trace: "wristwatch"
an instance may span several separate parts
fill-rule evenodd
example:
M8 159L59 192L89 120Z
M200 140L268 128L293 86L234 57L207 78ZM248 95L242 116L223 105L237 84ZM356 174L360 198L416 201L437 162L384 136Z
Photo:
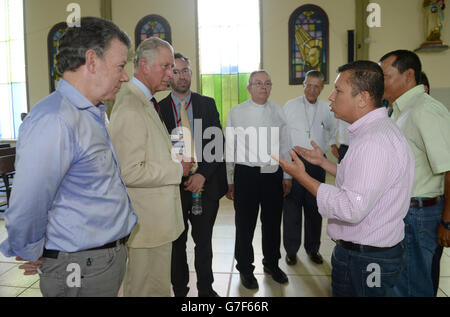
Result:
M448 230L450 230L450 222L445 222L442 220L441 219L441 223L444 227L445 228Z

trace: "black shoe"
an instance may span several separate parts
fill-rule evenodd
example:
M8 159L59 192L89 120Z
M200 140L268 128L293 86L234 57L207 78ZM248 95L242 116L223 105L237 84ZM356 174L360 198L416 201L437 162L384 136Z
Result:
M175 298L176 297L187 297L188 291L189 293L190 288L186 286L185 288L176 289L174 288L173 290Z
M241 281L244 287L245 287L248 289L258 289L259 287L258 282L253 274L254 273L244 274L241 273L240 275Z
M315 263L317 264L321 264L323 263L323 259L321 255L318 252L314 254L308 254L309 258Z
M198 294L199 297L221 297L212 289L208 290L210 291L204 292L199 291Z
M285 259L287 264L291 266L296 264L297 263L297 259L296 255L286 255Z
M288 281L287 275L278 267L272 268L270 268L266 266L264 266L264 272L267 273L272 276L273 280L281 284L287 283Z

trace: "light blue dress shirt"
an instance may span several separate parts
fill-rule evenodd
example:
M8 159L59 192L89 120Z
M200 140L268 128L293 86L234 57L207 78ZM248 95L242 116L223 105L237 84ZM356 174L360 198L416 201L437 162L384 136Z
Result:
M150 100L154 97L148 87L139 80L137 78L133 77L132 77L130 81L131 82L137 86L138 86L139 89L144 93L148 100Z
M101 246L119 239L128 235L137 222L137 217L133 210L125 185L120 177L120 169L104 121L106 107L101 104L96 107L76 89L65 80L61 80L56 91L34 106L20 127L20 134L17 145L16 170L9 208L5 215L5 222L8 233L7 239L0 244L0 251L6 256L18 256L30 261L35 261L41 256L44 248L68 252L74 252Z

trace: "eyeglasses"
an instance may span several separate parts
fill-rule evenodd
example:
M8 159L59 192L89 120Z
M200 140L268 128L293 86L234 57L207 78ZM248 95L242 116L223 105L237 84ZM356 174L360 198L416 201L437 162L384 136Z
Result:
M272 82L264 82L264 83L260 81L258 81L253 83L250 85L257 86L255 87L260 88L264 86L267 88L271 88L272 86Z
M189 68L185 68L181 70L182 71L176 70L174 68L173 72L174 77L175 76L179 76L181 75L185 76L190 74L190 70Z
M309 84L305 84L305 89L313 89L318 90L322 89L322 86L315 85Z

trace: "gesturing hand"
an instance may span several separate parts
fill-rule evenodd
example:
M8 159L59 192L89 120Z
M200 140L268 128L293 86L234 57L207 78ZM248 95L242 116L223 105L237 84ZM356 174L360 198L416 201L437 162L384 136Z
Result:
M270 156L276 160L277 161L278 161L283 170L290 175L298 180L302 175L306 173L304 164L303 163L298 157L296 153L292 150L289 153L291 157L293 160L293 162L289 162L280 157L271 154Z
M313 150L310 150L302 147L296 146L294 146L294 150L307 161L312 164L320 166L323 162L325 158L323 153L319 146L313 141L311 141L311 145L313 146Z

